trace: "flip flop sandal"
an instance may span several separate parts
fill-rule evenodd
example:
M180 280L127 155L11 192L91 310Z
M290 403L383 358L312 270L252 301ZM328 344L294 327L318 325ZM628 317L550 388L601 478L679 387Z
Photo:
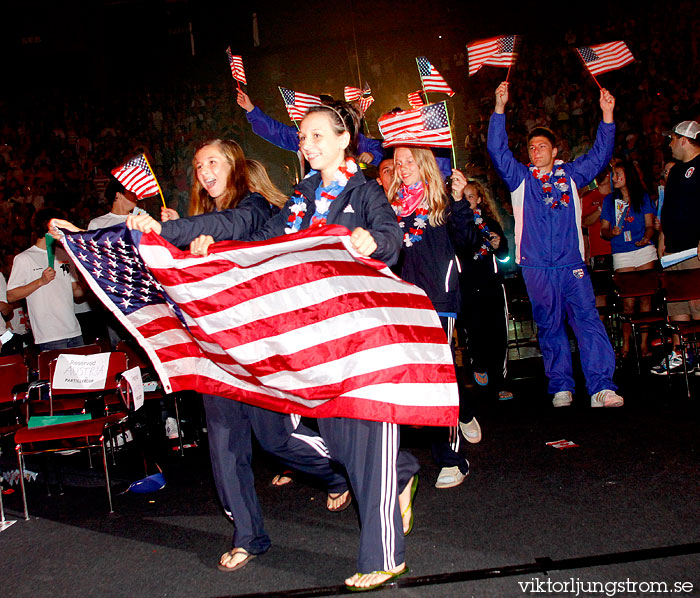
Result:
M502 401L510 400L514 398L514 394L510 391L504 390L498 393L498 399Z
M284 486L290 484L293 480L292 475L292 471L286 470L279 474L274 476L271 482L273 486L279 487Z
M329 499L334 500L339 498L345 495L345 497L341 503L336 507L332 507L327 504L327 510L331 512L341 512L347 509L350 505L352 501L352 497L349 490L348 490L343 493L336 493L334 497L331 493L327 494Z
M258 555L248 553L245 549L239 548L235 548L227 553L232 556L236 554L241 554L245 553L247 555L245 559L237 564L231 567L226 566L219 562L216 567L221 571L227 572L231 572L240 569L244 567L253 559Z
M418 474L415 474L412 481L411 488L409 503L406 508L401 514L402 521L406 513L411 509L411 514L408 529L404 532L404 536L408 536L411 532L413 528L414 520L413 504L418 485Z
M409 567L405 565L404 569L398 572L394 573L387 571L375 571L368 573L355 573L360 578L367 575L380 574L390 576L386 579L379 583L364 587L353 586L345 584L346 589L350 591L357 592L370 591L376 589L401 576L409 572Z

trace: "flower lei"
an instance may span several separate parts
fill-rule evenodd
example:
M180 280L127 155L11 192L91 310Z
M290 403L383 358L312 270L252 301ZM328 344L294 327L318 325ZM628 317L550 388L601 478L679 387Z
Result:
M305 197L298 192L296 190L289 200L293 203L290 207L290 213L287 220L287 225L284 230L285 234L290 234L299 231L306 212L306 208Z
M554 160L555 172L544 173L531 163L527 165L533 177L540 181L542 189L544 203L554 209L564 207L568 207L570 202L570 196L568 192L570 188L566 178L566 174L562 166L565 163L561 160ZM552 194L553 186L562 193L561 199L555 199ZM554 183L550 182L554 178Z
M327 221L327 217L332 203L343 190L352 176L358 171L358 166L354 158L350 157L335 171L333 179L329 185L324 188L322 181L316 189L315 200L316 210L311 220L310 227L319 227L325 225Z
M409 227L409 232L404 233L403 241L406 247L410 247L416 243L422 240L423 231L427 226L429 215L429 210L425 207L420 207L415 210L415 216L413 224L413 227ZM405 223L400 221L399 225L402 229L405 228Z
M316 191L316 210L311 222L311 227L321 226L326 224L331 202L338 196L349 180L358 170L356 161L352 158L347 158L344 164L340 166L334 175L334 179L328 187L322 188L322 181ZM307 210L305 197L296 190L291 197L290 213L287 219L287 225L284 230L285 235L299 231ZM311 170L305 178L312 176L318 172Z
M429 210L422 201L423 197L423 187L422 180L411 185L407 186L402 185L398 191L398 196L400 203L393 206L399 222L399 226L404 230L406 224L401 219L408 217L415 212L415 216L412 227L409 227L409 231L404 233L403 243L409 247L422 240L423 231L427 227L429 215Z
M474 260L483 259L493 247L490 240L490 231L483 219L481 211L478 207L473 209L475 223L478 227L481 233L483 241L481 247L476 252L473 257Z

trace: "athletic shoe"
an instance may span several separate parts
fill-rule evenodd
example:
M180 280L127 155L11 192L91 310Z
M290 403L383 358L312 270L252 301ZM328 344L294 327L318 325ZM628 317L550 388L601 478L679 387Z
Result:
M171 417L167 417L165 424L165 429L166 435L168 439L176 439L180 436L178 427L176 419Z
M459 422L459 427L461 432L467 441L473 444L479 443L482 438L482 434L480 426L478 422L474 416L468 423Z
M624 405L624 399L613 390L605 389L591 396L591 407L595 408L600 407L620 407Z
M468 475L469 471L465 475L460 471L459 466L454 466L452 467L443 467L438 477L435 487L439 489L445 489L455 487L461 484Z
M560 391L555 394L553 398L552 403L554 407L563 407L570 406L573 399L571 391Z
M660 364L650 369L651 373L655 375L661 375L663 376L668 375L669 369L671 373L678 372L682 372L683 368L683 359L679 352L672 351L668 358L668 371L667 368L666 359L662 360ZM694 366L694 360L691 353L686 354L687 367L690 372Z

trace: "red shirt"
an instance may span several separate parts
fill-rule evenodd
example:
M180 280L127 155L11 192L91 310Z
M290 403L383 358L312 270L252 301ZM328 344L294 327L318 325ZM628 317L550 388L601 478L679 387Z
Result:
M598 218L595 223L588 227L588 231L591 257L611 254L611 249L610 242L600 237L600 221ZM591 214L597 209L602 207L605 196L600 193L598 189L594 189L583 194L582 199L582 220Z

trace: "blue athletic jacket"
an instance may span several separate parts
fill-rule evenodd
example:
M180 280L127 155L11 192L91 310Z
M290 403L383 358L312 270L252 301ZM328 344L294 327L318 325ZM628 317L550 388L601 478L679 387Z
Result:
M460 302L459 273L460 265L455 254L455 247L473 246L479 231L473 221L473 213L466 199L455 203L451 198L446 224L434 227L428 223L423 232L421 240L408 247L402 244L402 249L398 264L394 270L401 278L416 285L425 291L437 312L455 314L459 311ZM402 234L407 232L414 226L415 214L401 219L403 225Z
M295 126L283 124L269 116L256 106L252 111L246 113L247 120L251 123L253 132L267 141L283 149L296 152L299 148L298 130ZM378 166L384 155L381 140L371 139L360 133L358 137L358 154L365 152L371 153L373 157L372 164Z
M487 147L495 168L511 192L513 211L515 223L516 262L523 267L554 268L580 265L584 260L584 250L581 226L581 203L577 188L587 185L611 159L614 147L615 123L600 123L594 144L590 152L563 166L570 188L571 201L568 207L553 208L544 204L540 181L532 176L527 166L518 162L509 149L505 123L505 115L494 113L490 119ZM562 194L554 187L551 194L558 200Z
M345 188L332 203L326 223L342 225L351 231L357 227L365 228L371 233L377 245L377 250L370 256L391 266L397 261L401 245L402 233L392 209L387 200L383 190L373 181L368 181L359 170L348 182ZM185 246L200 234L211 235L215 241L230 240L240 240L255 241L268 239L285 234L293 202L288 202L280 212L261 223L259 209L243 201L237 208L170 221L163 223L161 235L176 246ZM315 192L321 180L321 175L317 173L301 181L294 190L303 196L306 204L306 211L300 229L308 228L315 209Z

